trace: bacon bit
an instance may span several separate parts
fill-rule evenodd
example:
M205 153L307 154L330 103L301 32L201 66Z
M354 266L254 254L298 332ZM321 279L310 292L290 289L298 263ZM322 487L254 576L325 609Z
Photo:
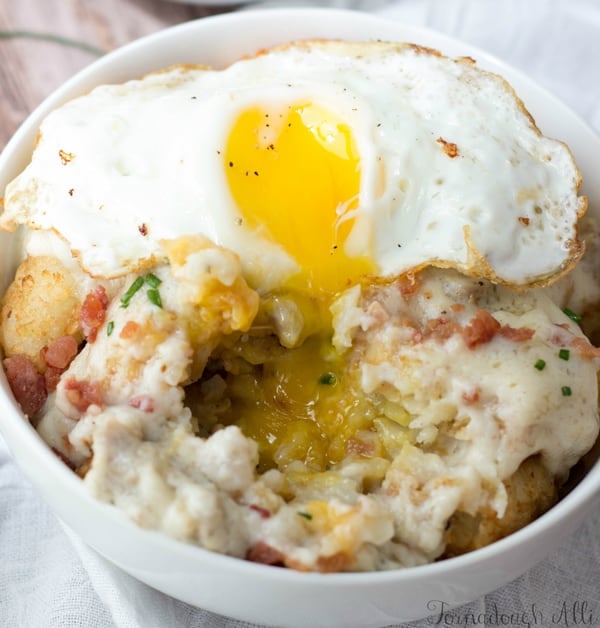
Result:
M345 444L345 450L348 455L355 455L367 457L373 457L374 453L374 445L371 443L366 443L360 439L354 438L349 438Z
M108 305L108 299L105 288L100 284L94 291L87 294L81 308L80 317L80 324L84 334L88 342L93 343L97 337L98 330L105 320L106 312Z
M143 223L139 225L138 228L139 233L143 236L147 236L149 231L148 232L148 227L146 223Z
M53 447L51 447L52 452L68 467L73 471L77 470L76 469L75 465L63 454L60 451Z
M471 320L467 326L465 326L462 332L463 339L469 349L473 349L477 346L491 341L496 333L501 328L500 324L490 313L485 310L479 309Z
M580 337L576 337L571 341L570 345L577 355L581 357L590 358L600 358L600 348L594 346L590 343L584 338Z
M63 336L53 341L44 348L44 362L49 366L59 369L66 369L77 354L78 348L76 340L71 336Z
M283 553L269 545L261 541L259 541L249 548L246 555L246 560L263 564L274 566L284 566L284 561L285 557Z
M63 165L66 165L71 162L75 158L75 154L65 151L61 149L57 152L59 152L59 156Z
M103 406L102 390L99 382L79 381L72 377L64 381L64 389L68 400L79 412L83 413L92 405Z
M61 375L64 373L66 369L59 369L51 366L47 366L44 375L46 389L48 393L55 391L60 380Z
M123 327L119 335L123 339L130 339L135 338L138 333L140 329L140 325L134 321L127 321Z
M479 389L475 388L470 391L463 392L462 397L463 402L468 406L473 405L479 402L480 397L479 393Z
M445 341L455 334L461 332L462 328L456 321L443 317L427 320L424 327L424 334L426 338L432 338L439 341Z
M455 143L449 142L442 137L438 137L436 141L441 145L443 150L450 158L454 158L459 155L459 151L457 146Z
M271 517L271 512L267 509L257 505L253 504L251 504L248 508L258 513L263 519L267 519Z
M44 404L47 398L47 393L44 376L37 371L33 363L29 357L25 355L14 355L3 360L3 364L6 372L6 376L11 389L16 400L19 404L23 412L28 418L32 418L40 409Z
M503 337L514 342L523 342L528 340L532 338L535 333L535 330L527 327L515 328L508 325L504 325L499 329L499 334Z
M557 346L562 347L570 345L576 336L571 332L567 323L563 323L557 324L556 323L553 325L555 329L550 338L550 341Z
M74 192L74 189L72 188L68 190L68 194L71 196L73 196Z
M525 226L529 226L530 222L530 219L526 217L518 217L518 221Z
M67 369L74 357L77 355L78 347L76 340L71 336L64 336L55 340L40 350L39 358L47 392L53 392L57 386L61 376Z
M155 409L155 403L154 398L149 395L145 394L141 394L133 398L129 401L129 405L142 411L148 413L152 413Z
M397 279L396 284L402 296L406 297L410 296L416 292L418 288L418 285L415 276L411 272L406 274L402 275Z
M465 308L464 304L459 303L455 303L450 306L450 310L454 313L458 313L463 312Z

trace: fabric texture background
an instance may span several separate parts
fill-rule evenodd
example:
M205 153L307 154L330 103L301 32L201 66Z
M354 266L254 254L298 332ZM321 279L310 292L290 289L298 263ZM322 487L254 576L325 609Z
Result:
M186 605L141 584L108 563L62 527L13 461L0 437L0 627L23 628L161 628L174 626L220 628L246 627L251 625ZM426 26L469 42L518 68L566 102L599 132L600 126L600 2L593 0L409 0L396 2L366 1L347 4L411 23ZM600 507L593 515L542 562L510 584L470 604L441 616L439 606L431 617L403 625L411 627L460 625L499 626L600 626Z

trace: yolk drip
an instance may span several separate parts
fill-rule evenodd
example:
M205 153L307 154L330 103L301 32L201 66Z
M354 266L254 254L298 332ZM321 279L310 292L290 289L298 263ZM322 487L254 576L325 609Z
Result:
M273 354L257 369L235 369L243 372L226 374L227 394L230 404L226 413L219 418L224 424L235 423L258 444L261 472L274 467L284 470L295 461L300 461L313 471L324 471L328 466L338 464L346 455L347 444L360 430L370 430L375 415L373 405L362 395L358 395L352 381L354 375L347 373L342 359L327 354L327 342L320 336L311 336L300 347Z
M233 126L225 152L225 165L230 191L246 225L252 229L265 229L268 237L280 245L302 268L289 286L313 294L320 292L331 293L345 287L363 275L373 272L373 265L368 256L350 257L344 252L344 245L354 222L351 211L356 208L360 185L360 160L350 128L333 114L312 103L291 107L284 112L269 112L256 108L244 111Z

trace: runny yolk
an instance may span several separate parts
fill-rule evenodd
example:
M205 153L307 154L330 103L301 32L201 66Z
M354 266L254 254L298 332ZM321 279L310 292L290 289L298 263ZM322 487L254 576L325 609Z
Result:
M245 227L254 230L283 248L301 269L278 290L297 303L310 334L295 347L269 357L261 366L240 374L228 373L227 378L231 407L225 422L236 422L259 446L262 470L277 466L284 470L295 460L300 460L313 470L322 470L344 458L346 441L361 429L368 429L372 421L366 405L353 392L340 358L332 357L330 304L338 292L376 270L367 250L362 256L351 256L346 250L346 241L354 225L361 180L360 159L350 127L334 114L314 104L299 104L280 111L253 108L242 112L231 129L224 156L228 185ZM316 311L306 307L306 296Z
M264 230L266 237L278 244L296 261L300 269L288 287L312 294L333 293L349 285L363 275L373 272L373 265L368 256L351 257L346 254L344 245L355 221L352 212L357 208L360 183L360 161L350 127L333 114L314 104L303 104L290 107L283 112L253 108L242 112L232 128L225 151L225 164L229 188L246 226L251 229Z

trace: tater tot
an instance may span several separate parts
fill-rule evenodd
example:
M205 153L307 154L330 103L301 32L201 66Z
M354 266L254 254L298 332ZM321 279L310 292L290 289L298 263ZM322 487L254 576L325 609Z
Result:
M80 299L75 278L59 259L49 256L26 257L17 270L16 276L3 298L0 314L0 340L6 357L18 354L27 355L36 366L40 366L39 352L42 348L61 336L71 335L79 342L83 339L79 325Z
M521 528L545 512L556 502L557 496L556 482L554 477L545 467L539 456L534 456L525 460L513 475L504 482L508 499L506 511L500 519L491 508L485 508L475 517L459 511L451 518L445 537L447 543L444 557L459 555L485 546L510 534Z

